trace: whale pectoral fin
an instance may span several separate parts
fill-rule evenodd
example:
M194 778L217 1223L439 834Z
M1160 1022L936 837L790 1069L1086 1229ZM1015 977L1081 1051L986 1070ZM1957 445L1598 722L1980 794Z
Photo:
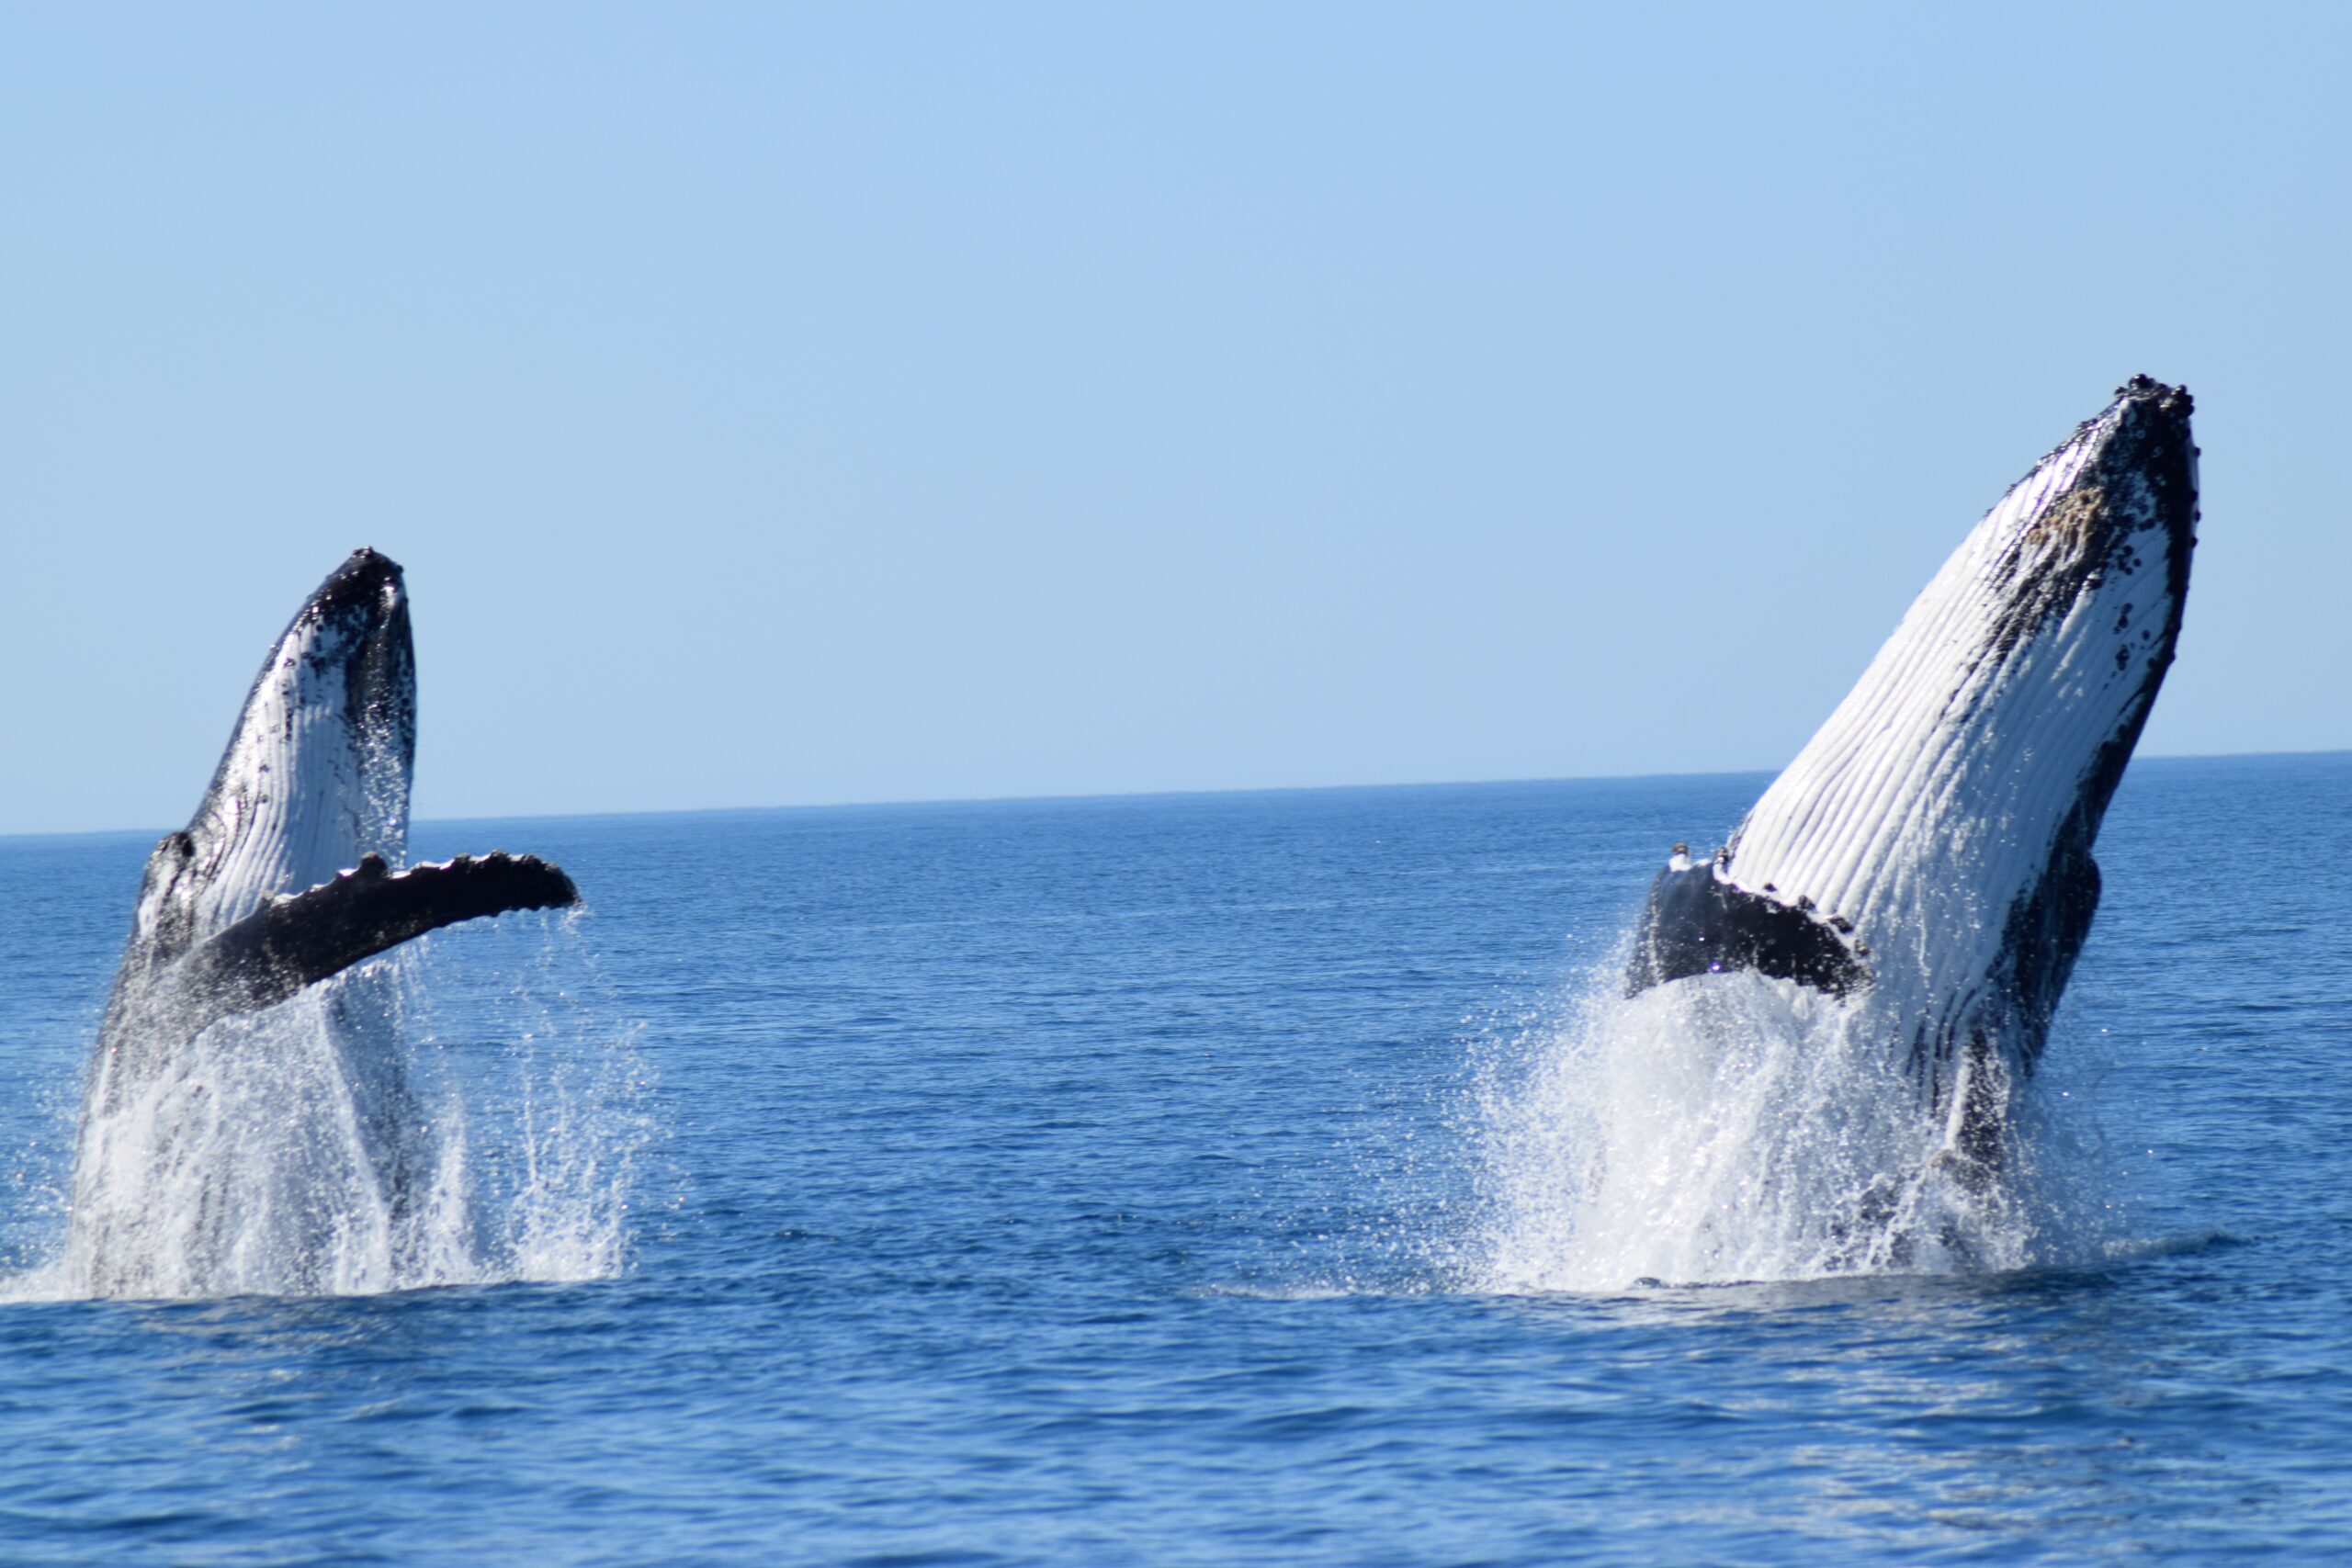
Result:
M516 909L569 908L580 902L576 886L561 869L535 856L499 853L479 858L465 856L394 874L375 854L329 882L271 901L203 943L187 961L198 966L191 988L213 1017L257 1009L285 998L361 961L443 926Z
M1716 876L1708 865L1662 872L1654 885L1624 982L1627 998L1671 980L1711 972L1750 969L1842 997L1869 985L1872 976L1855 948L1817 915L1745 889Z

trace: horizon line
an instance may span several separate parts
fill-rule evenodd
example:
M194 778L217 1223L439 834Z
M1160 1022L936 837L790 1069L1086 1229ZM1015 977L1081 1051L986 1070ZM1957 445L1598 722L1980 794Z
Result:
M1473 787L1504 785L1726 778L1770 773L1770 769L1715 769L1688 772L1634 772L1475 779L1442 779L1329 784L1219 786L1207 788L902 797L755 805L605 809L529 814L501 813L413 818L410 826L458 826L479 822L570 821L668 816L714 816L882 809L915 807L982 806L1187 798L1208 796ZM2132 763L2352 756L2352 747L2307 750L2161 753L2133 758ZM28 840L121 837L171 832L175 825L0 832L0 843Z

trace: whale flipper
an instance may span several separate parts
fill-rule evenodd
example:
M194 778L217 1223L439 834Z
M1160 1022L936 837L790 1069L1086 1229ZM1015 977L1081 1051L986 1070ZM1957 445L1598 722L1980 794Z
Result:
M1654 884L1624 986L1628 997L1669 981L1712 972L1748 969L1806 985L1841 997L1868 985L1871 976L1860 950L1812 912L1744 889L1706 864L1661 872Z
M512 856L501 852L481 858L461 856L393 874L379 855L367 855L357 867L298 894L277 897L204 942L187 957L191 994L211 1019L266 1007L370 957L440 927L512 910L573 907L580 899L574 884L561 869L533 855Z

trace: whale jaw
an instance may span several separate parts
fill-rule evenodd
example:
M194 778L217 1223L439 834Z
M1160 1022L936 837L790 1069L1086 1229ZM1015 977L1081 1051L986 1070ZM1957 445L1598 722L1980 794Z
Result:
M2008 491L1939 570L1849 695L1745 817L1717 865L1662 873L1627 978L1629 991L1707 969L1745 967L1854 996L1904 1049L1937 1101L1968 1122L1954 1143L1982 1145L1991 1083L2030 1073L2098 903L2096 835L2175 653L2196 537L2197 467L2188 392L2138 376ZM1661 919L1706 903L1673 884L1703 877L1722 889L1707 896L1773 939L1742 943L1725 917Z

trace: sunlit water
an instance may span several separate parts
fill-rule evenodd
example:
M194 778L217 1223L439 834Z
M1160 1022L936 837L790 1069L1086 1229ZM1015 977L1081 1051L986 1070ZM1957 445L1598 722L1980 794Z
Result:
M1618 1005L1610 961L1667 841L1723 833L1762 781L1695 779L453 825L417 831L420 857L502 844L561 859L593 908L442 931L405 964L401 1028L435 1122L432 1225L362 1218L322 1294L156 1303L25 1298L0 1307L0 1558L24 1562L1718 1562L2323 1560L2352 1549L2352 757L2138 764L2102 839L2107 900L2030 1102L2030 1151L1990 1213L1940 1214L1929 1183L1870 1199L1917 1128L1859 1089L1883 1069L1801 994L1743 976ZM17 1296L54 1277L84 1064L148 838L0 840L5 1251ZM1894 1250L1839 1216L1911 1204ZM266 1145L239 1146L252 1182L288 1179Z

